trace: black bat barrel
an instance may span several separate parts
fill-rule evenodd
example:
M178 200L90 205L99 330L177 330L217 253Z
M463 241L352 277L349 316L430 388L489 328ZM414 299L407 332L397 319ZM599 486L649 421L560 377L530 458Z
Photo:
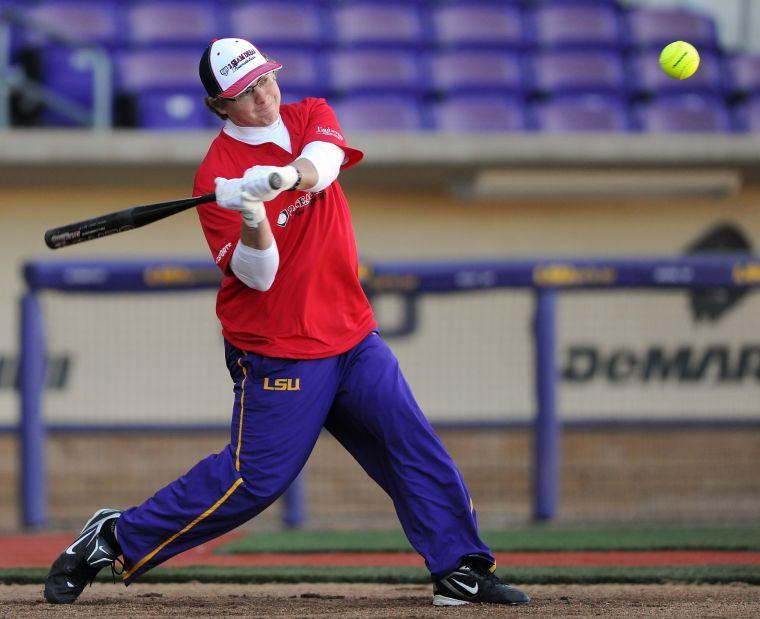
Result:
M216 197L214 193L209 193L197 197L134 207L96 217L56 228L46 231L44 238L48 248L56 249L119 233L140 227L170 216L196 206L214 201ZM272 189L280 189L282 185L282 178L277 172L269 175L269 184Z

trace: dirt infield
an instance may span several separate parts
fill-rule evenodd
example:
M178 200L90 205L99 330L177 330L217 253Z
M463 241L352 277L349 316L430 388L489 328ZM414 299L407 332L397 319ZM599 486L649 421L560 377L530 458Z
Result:
M0 586L0 617L93 617L116 616L227 617L391 617L438 618L517 616L565 617L574 616L653 617L760 617L760 588L737 584L718 586L683 585L656 585L530 586L525 588L534 599L528 607L499 607L484 605L442 609L431 606L431 586L345 584L207 585L190 584L137 584L127 589L119 585L97 584L85 592L80 600L72 606L49 606L41 599L41 586L27 585Z

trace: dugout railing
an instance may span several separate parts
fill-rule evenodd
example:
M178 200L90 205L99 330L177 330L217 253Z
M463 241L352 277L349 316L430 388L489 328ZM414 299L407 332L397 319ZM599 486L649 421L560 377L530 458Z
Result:
M517 288L532 291L535 299L532 322L535 413L533 421L533 518L538 521L552 520L558 509L558 493L560 422L557 407L558 372L557 351L557 295L570 290L614 289L676 290L681 289L747 289L760 287L760 257L745 255L713 255L701 257L648 259L591 258L418 263L379 263L363 266L360 274L370 300L381 295L398 295L403 303L399 322L391 327L380 327L386 337L412 335L417 325L419 299L424 295L438 295L498 288ZM46 369L46 329L40 296L47 292L108 295L187 291L217 288L220 278L217 268L205 260L156 260L132 261L33 261L24 265L23 274L27 289L21 300L19 377L20 413L18 422L21 520L26 527L42 526L47 520L47 494L45 459L45 439L47 432L110 431L136 430L134 424L68 424L45 422L43 398ZM300 525L306 516L302 477L286 494L283 519L288 526ZM140 424L138 430L166 430L166 423Z

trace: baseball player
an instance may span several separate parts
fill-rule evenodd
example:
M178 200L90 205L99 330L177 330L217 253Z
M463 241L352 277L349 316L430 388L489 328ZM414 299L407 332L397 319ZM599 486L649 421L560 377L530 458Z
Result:
M391 498L404 531L432 574L435 605L446 606L479 602L525 604L529 596L495 577L493 556L478 534L475 510L463 478L416 403L395 358L379 334L371 307L358 280L358 259L348 204L337 179L339 172L360 162L363 153L348 146L331 107L322 99L308 98L298 103L282 105L276 76L282 65L266 58L247 40L229 38L212 41L200 60L200 76L208 94L206 105L226 122L196 173L194 195L216 191L217 201L197 209L211 253L224 275L216 306L225 342L226 363L235 387L230 442L222 451L207 458L140 505L123 511L108 508L95 513L74 541L53 564L45 585L45 598L52 603L72 603L101 569L123 556L125 585L173 556L230 531L263 511L286 490L305 464L323 428L328 429ZM272 173L278 174L282 186L272 189Z

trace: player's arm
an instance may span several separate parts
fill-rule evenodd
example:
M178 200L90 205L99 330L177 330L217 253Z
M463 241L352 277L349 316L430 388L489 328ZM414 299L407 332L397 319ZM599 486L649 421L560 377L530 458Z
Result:
M242 179L230 179L219 178L215 179L217 203L221 207L240 212L242 220L240 241L236 246L230 261L230 268L239 280L251 288L262 291L268 290L274 282L279 264L279 252L270 226L266 216L266 210L263 202L255 198L244 190Z
M321 141L314 141L306 145L298 158L291 164L283 167L263 166L254 166L246 171L243 177L243 189L258 200L267 201L271 200L284 190L313 191L321 191L334 182L338 175L345 156L343 150L335 144ZM277 173L284 181L282 187L278 189L272 189L269 184L268 179L272 173Z
M279 253L265 211L264 200L270 200L285 189L305 191L320 191L330 185L337 177L344 158L343 149L333 144L318 141L309 143L303 150L299 158L290 165L279 168L268 166L255 166L247 171L241 184L237 180L217 182L217 192L229 185L231 192L236 195L228 202L239 209L244 218L240 240L229 264L236 276L249 287L263 291L268 290L273 283L279 264ZM276 171L285 181L279 190L273 190L269 184L269 175Z
M305 146L300 156L293 165L298 168L310 171L307 178L306 172L302 172L302 181L298 189L305 191L320 191L325 189L337 179L342 165L345 159L345 154L342 148L334 144L323 141L312 141Z

